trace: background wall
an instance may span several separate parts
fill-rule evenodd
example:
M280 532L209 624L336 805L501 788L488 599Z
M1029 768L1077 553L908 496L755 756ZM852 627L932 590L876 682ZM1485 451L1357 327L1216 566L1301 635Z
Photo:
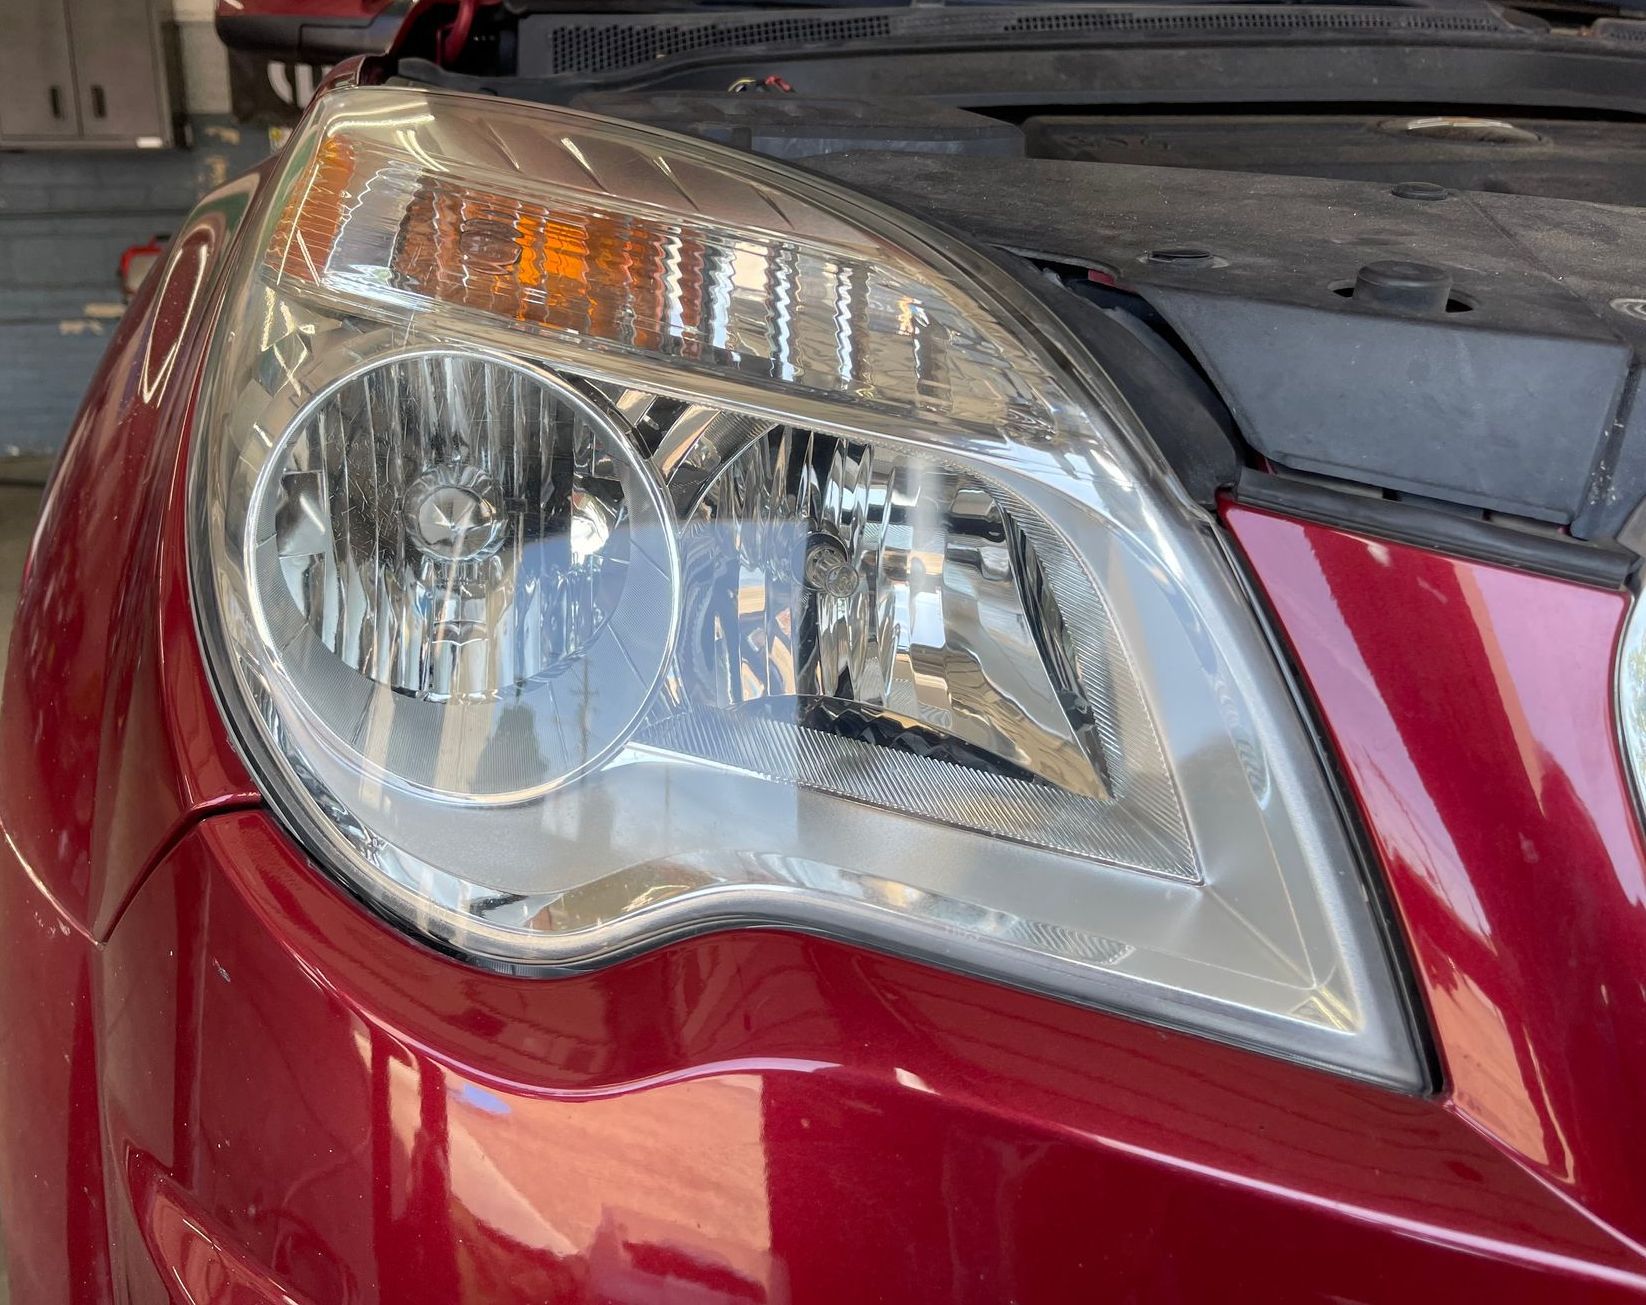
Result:
M192 147L172 150L0 152L0 396L0 456L53 451L61 443L122 306L117 274L120 255L125 248L174 231L202 192L255 164L271 147L267 128L237 125L231 117L228 60L212 25L212 0L172 0L183 64L184 89Z

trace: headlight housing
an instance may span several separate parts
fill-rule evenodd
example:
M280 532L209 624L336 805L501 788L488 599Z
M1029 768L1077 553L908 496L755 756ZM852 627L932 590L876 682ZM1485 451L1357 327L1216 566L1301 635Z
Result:
M193 563L203 641L226 710L270 803L331 874L407 928L477 963L547 973L600 964L702 929L772 924L839 935L1411 1088L1423 1077L1399 989L1328 784L1263 632L1213 532L1055 322L987 258L828 183L703 143L575 113L450 94L359 87L327 94L295 137L224 309L195 438Z

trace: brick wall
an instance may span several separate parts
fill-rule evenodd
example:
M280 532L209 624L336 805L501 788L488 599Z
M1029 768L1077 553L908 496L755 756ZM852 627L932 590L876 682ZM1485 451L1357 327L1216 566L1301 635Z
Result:
M263 129L236 126L229 118L226 58L211 26L212 0L173 0L182 51L192 147L170 151L0 152L0 455L51 452L60 444L122 306L117 274L120 252L157 234L174 232L200 194L255 163L268 152L268 136Z

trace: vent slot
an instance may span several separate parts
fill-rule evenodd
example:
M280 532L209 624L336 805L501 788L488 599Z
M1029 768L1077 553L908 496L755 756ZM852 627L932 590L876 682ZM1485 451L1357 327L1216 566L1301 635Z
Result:
M1592 24L1589 30L1592 36L1612 40L1623 40L1637 42L1646 42L1646 24L1637 19L1629 19L1605 17L1599 19Z
M522 72L536 76L601 73L640 66L684 54L746 46L831 47L911 37L930 44L964 43L981 39L1030 41L1049 35L1160 33L1216 33L1372 30L1471 33L1516 33L1520 30L1492 14L1430 11L1368 11L1351 8L1300 8L1282 4L1229 7L1211 11L1184 9L1152 11L1121 9L1075 11L1013 8L963 12L860 11L851 14L749 19L680 15L628 17L538 15L522 22Z
M1421 12L1396 14L1322 10L1282 11L1227 10L1208 13L1067 12L1035 14L1022 17L1001 28L1002 34L1023 33L1130 31L1371 30L1429 30L1489 32L1503 30L1503 24L1484 14L1450 14Z
M673 23L666 20L652 23L623 20L575 24L554 22L549 73L598 72L639 65L682 54L744 45L837 43L867 40L892 35L892 26L886 14L840 18L785 18L746 22Z

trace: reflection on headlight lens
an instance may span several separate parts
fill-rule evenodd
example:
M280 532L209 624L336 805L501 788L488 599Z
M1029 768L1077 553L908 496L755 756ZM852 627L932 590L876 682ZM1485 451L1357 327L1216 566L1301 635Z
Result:
M1100 595L1079 577L1062 544L1026 504L1012 502L975 475L912 452L780 425L731 450L724 467L682 511L683 618L678 662L682 703L691 720L662 719L640 735L642 741L686 740L713 760L1037 844L1189 879L1197 873L1163 757ZM1038 554L1036 540L1063 563L1049 570ZM791 731L797 728L823 737L804 745Z
M287 436L265 488L255 565L260 623L306 701L321 703L343 755L434 791L521 794L586 770L629 741L1052 848L1190 879L1197 871L1162 758L1099 595L1080 583L1059 599L1032 537L1062 549L1026 505L1005 506L985 481L927 456L628 392L622 406L646 416L644 437L589 384L471 354L394 352L318 389ZM684 518L675 547L665 540L674 513Z
M412 696L432 700L493 698L580 655L590 646L618 601L630 563L630 531L613 527L628 514L623 475L634 475L609 424L523 371L461 354L425 354L374 365L324 395L291 440L275 486L275 548L287 595L320 640L354 670Z
M626 740L649 704L671 652L678 581L674 530L663 492L616 417L590 394L541 371L470 354L402 350L320 388L286 434L253 506L252 562L259 627L305 699L325 705L325 722L341 748L407 782L442 791L514 794L543 788L598 763Z

